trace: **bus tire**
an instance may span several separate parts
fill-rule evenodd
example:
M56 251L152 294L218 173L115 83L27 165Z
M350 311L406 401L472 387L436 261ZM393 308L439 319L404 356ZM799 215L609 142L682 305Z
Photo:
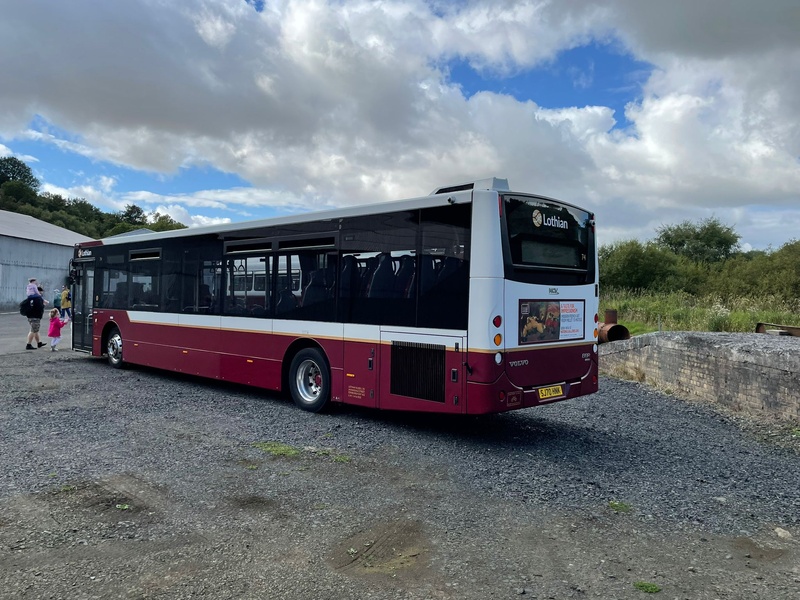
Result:
M329 364L323 353L315 348L305 348L296 354L291 363L289 374L289 386L291 395L294 402L301 409L311 412L321 412L329 402L331 394L331 377Z
M109 332L106 345L107 359L110 366L114 368L123 368L123 341L118 327L114 326Z

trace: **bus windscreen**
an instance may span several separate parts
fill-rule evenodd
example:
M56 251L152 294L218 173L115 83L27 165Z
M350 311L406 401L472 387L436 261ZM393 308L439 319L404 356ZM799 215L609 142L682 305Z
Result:
M505 196L504 201L508 238L510 246L512 263L516 266L581 270L585 271L588 267L589 254L589 228L591 217L589 213L573 207L538 198L511 196Z

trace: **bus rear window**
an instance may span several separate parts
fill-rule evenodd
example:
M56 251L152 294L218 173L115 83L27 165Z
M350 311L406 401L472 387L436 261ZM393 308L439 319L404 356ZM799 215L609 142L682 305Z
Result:
M591 216L588 212L541 198L505 196L504 201L508 238L512 264L516 267L526 267L552 269L562 269L586 271L589 266L589 231Z

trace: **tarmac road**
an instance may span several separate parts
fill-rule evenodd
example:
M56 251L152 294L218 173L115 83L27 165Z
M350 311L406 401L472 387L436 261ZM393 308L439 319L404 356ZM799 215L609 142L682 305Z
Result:
M17 312L0 313L0 355L33 352L25 349L26 337L30 329L27 319ZM42 347L36 351L40 353L49 352L49 340L47 336L48 321L47 311L50 307L46 307L45 315L41 322L40 335L41 341L47 343L48 347ZM71 324L62 330L63 336L58 346L59 351L71 351Z

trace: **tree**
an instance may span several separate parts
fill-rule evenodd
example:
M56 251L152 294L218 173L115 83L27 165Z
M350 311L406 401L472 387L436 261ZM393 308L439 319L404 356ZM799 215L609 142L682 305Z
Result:
M0 185L0 193L5 201L3 205L7 202L17 205L30 205L35 207L38 199L35 191L26 184L20 181L14 180L8 180Z
M27 164L15 157L4 157L0 159L0 185L9 181L19 182L25 185L34 191L38 191L41 185L39 181L33 174Z
M146 227L158 232L186 228L186 225L176 221L166 214L162 215L157 211L148 215L149 224Z
M141 228L126 222L119 222L113 226L102 233L101 237L110 237L124 233L136 230Z
M713 217L696 224L687 220L677 225L658 227L655 243L659 247L699 263L715 263L726 259L733 255L739 248L740 237L733 228L722 224L717 218Z
M120 218L122 222L139 227L147 227L147 215L143 209L133 204L125 205L125 209L120 214Z
M600 278L600 286L615 288L661 290L671 289L676 277L679 259L673 252L658 247L652 243L643 244L635 239L602 246L599 250Z

